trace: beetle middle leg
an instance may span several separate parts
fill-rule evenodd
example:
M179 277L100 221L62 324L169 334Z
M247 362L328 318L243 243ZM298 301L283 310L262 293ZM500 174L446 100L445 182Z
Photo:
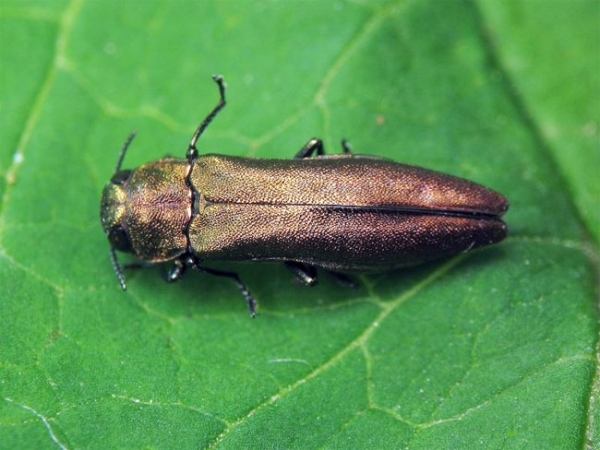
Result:
M251 316L253 319L256 315L256 309L257 303L256 301L240 278L238 274L234 272L224 271L209 268L196 265L191 266L196 270L201 272L206 273L217 276L230 278L235 282L238 288L244 297L246 301Z
M169 272L167 277L167 281L172 282L178 281L183 275L189 267L200 272L222 277L226 277L231 279L235 282L245 299L251 316L253 318L257 315L256 310L257 302L242 281L237 273L204 267L199 265L199 261L194 256L186 256L176 260L172 268Z
M300 149L294 157L294 159L300 159L313 157L313 155L319 156L324 155L324 151L323 140L316 138L312 138Z
M293 261L285 261L284 264L289 271L302 283L307 286L313 286L318 282L317 275L317 270L315 266L313 266Z

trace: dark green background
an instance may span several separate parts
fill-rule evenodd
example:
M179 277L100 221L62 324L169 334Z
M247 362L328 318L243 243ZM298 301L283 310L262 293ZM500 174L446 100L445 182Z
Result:
M598 1L295 1L287 2L81 1L4 1L0 3L0 448L131 448L576 449L600 445L598 403L598 241L600 237L599 129L600 9ZM330 151L337 151L339 139L347 136L355 150L444 171L488 185L510 198L509 237L502 244L426 266L394 273L361 277L359 289L344 290L325 277L313 290L297 285L280 265L251 265L236 267L260 302L260 317L251 321L239 292L228 281L192 273L178 285L166 285L154 269L128 274L129 291L120 291L107 255L108 245L98 222L99 196L112 171L122 142L133 128L139 132L124 163L127 168L169 154L182 157L194 129L218 99L211 75L221 73L228 83L228 105L199 143L200 152L289 158L312 136L322 137Z

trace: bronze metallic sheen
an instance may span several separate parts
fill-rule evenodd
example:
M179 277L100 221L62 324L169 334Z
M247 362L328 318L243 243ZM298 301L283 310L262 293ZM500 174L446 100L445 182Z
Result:
M213 77L219 86L221 101L195 131L185 159L167 158L145 164L133 170L120 170L121 162L133 135L129 139L123 149L114 175L104 190L101 205L101 221L111 244L111 258L121 284L125 289L125 281L114 250L133 253L140 262L155 263L174 261L168 280L178 280L188 268L233 279L247 300L251 315L255 314L256 302L236 273L209 268L204 263L214 261L282 261L304 283L311 285L316 282L316 266L334 273L358 271L378 271L416 264L436 258L449 256L501 241L508 231L501 217L509 207L506 199L496 192L478 184L443 173L398 163L379 157L352 153L344 142L342 154L324 155L322 141L312 138L291 160L246 158L212 154L198 155L195 142L225 103L224 84L221 77Z
M419 263L424 261L465 251L502 240L507 232L504 222L497 218L507 209L503 196L482 186L456 177L379 158L349 154L290 160L269 160L213 155L199 156L192 171L191 183L200 198L189 228L191 247L195 255L202 260L243 261L283 260L294 261L340 271L382 270Z

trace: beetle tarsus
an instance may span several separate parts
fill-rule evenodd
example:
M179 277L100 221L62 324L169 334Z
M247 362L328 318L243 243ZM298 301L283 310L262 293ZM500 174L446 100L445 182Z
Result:
M317 270L315 266L305 264L292 261L286 261L284 264L289 271L303 284L307 286L313 286L318 282L317 274Z
M352 154L352 149L347 139L346 138L342 138L341 142L342 152L344 154Z
M206 117L199 126L195 132L190 142L186 156L188 161L192 162L197 158L198 154L196 147L196 143L201 135L223 107L226 105L225 94L225 84L222 76L218 75L213 75L212 78L217 84L219 88L220 99L218 104L213 109Z

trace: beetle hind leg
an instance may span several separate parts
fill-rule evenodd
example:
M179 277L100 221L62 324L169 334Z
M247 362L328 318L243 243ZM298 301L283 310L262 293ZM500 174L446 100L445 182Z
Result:
M348 154L348 155L352 154L352 149L349 143L346 138L343 138L341 141L342 153L344 154Z
M289 271L303 284L310 287L314 286L318 282L317 271L317 267L312 265L291 261L285 261L284 264ZM336 281L341 286L350 288L354 288L358 285L353 277L344 273L339 272L327 269L322 269Z

